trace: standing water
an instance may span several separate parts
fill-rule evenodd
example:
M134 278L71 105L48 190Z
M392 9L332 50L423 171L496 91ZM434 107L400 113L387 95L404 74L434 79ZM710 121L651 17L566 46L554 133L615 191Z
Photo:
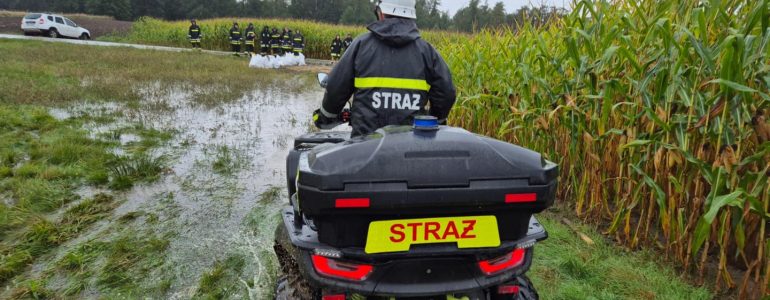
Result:
M144 285L149 286L160 280L167 280L167 287L162 293L164 298L188 299L194 296L205 283L201 278L211 274L213 267L233 256L240 257L237 282L225 293L234 298L264 299L271 295L275 278L279 272L272 254L272 240L280 209L287 201L285 185L285 157L295 137L311 130L311 112L319 106L323 94L312 74L286 73L269 73L272 78L256 84L257 88L236 100L206 101L196 100L196 93L207 92L179 85L171 87L153 83L139 88L142 99L138 105L100 104L81 104L53 113L60 118L97 111L122 116L115 124L139 123L148 128L174 133L173 138L153 151L152 155L165 158L167 168L161 178L153 183L135 186L124 195L126 199L115 211L110 222L95 227L94 231L103 230L136 213L151 213L160 216L160 221L138 226L155 226L170 239L163 262L152 268ZM137 138L131 135L119 138L129 142ZM107 130L101 125L90 129L94 131ZM90 294L99 297L97 290Z

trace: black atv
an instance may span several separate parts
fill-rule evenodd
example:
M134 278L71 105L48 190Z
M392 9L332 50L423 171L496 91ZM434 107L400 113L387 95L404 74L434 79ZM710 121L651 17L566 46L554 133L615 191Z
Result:
M287 178L290 202L282 211L283 222L276 230L275 250L284 274L278 282L276 299L313 299L334 300L359 299L538 299L537 293L525 275L531 264L535 242L547 239L547 232L532 215L553 205L557 186L558 168L539 154L524 148L448 126L439 126L434 117L417 117L413 126L388 126L369 136L350 139L347 132L313 133L297 138L287 160Z

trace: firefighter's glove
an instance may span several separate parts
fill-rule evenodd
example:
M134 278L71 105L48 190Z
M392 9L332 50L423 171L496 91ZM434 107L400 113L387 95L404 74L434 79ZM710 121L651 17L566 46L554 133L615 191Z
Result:
M343 123L339 119L340 114L338 117L332 118L327 117L320 111L322 110L318 109L313 113L313 121L315 126L320 129L331 129Z
M346 108L340 113L339 117L339 121L343 122L341 123L346 123L350 122L351 114L350 109Z

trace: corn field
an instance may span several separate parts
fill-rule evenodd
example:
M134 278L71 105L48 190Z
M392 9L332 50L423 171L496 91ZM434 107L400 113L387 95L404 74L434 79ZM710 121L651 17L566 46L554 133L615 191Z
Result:
M460 96L450 122L476 132L507 140L541 151L562 166L560 201L567 201L581 218L606 225L606 233L629 248L656 247L699 278L714 278L717 289L739 288L741 298L757 298L768 293L769 254L768 223L770 152L770 125L766 122L770 82L770 41L768 0L635 0L599 1L586 0L573 3L572 13L542 29L525 27L517 32L484 32L466 42L442 45L441 51L451 65Z
M368 31L363 27L329 25L311 21L275 19L243 19L223 18L217 19L197 20L203 34L202 49L230 51L229 34L233 22L238 22L241 30L244 31L250 22L254 24L258 37L265 25L271 28L278 28L280 33L285 28L301 31L306 39L304 53L309 58L330 59L330 47L332 41L337 34L343 39L349 33L354 37ZM134 23L131 33L126 37L127 41L137 43L178 47L189 47L189 42L187 37L189 21L183 21L171 22L145 17ZM467 36L458 33L440 32L423 32L423 37L432 42L458 41Z

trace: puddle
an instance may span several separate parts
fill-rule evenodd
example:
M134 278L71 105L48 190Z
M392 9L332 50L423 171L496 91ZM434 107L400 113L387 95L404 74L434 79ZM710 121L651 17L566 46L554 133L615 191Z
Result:
M125 145L124 146L130 143L137 142L141 141L141 137L135 134L125 133L127 134L121 134L119 138L121 145Z
M169 169L158 182L134 187L125 194L126 201L115 210L113 219L139 211L152 212L167 204L160 203L158 199L172 199L174 208L173 226L169 226L173 233L165 265L170 267L172 282L168 297L187 300L194 293L201 275L209 269L215 261L225 259L228 254L238 251L255 259L272 250L272 237L280 207L285 203L285 158L294 137L307 132L312 112L320 104L323 94L313 74L288 74L272 73L273 78L239 99L217 103L197 103L191 91L183 86L170 88L152 84L139 88L143 99L140 104L127 106L114 103L79 104L66 109L52 109L51 114L61 119L97 112L109 115L118 115L115 122L107 124L85 124L93 136L97 137L128 124L140 124L145 127L175 133L171 140L153 151L152 155L167 157ZM247 293L257 298L272 287L259 282L277 274L265 274L272 263L264 258L245 270L243 280L256 283ZM280 198L268 203L260 203L260 194L280 186ZM142 140L140 135L122 133L118 138L122 146ZM256 210L260 216L259 228L255 231L245 221ZM85 190L80 192L85 196L93 192Z

